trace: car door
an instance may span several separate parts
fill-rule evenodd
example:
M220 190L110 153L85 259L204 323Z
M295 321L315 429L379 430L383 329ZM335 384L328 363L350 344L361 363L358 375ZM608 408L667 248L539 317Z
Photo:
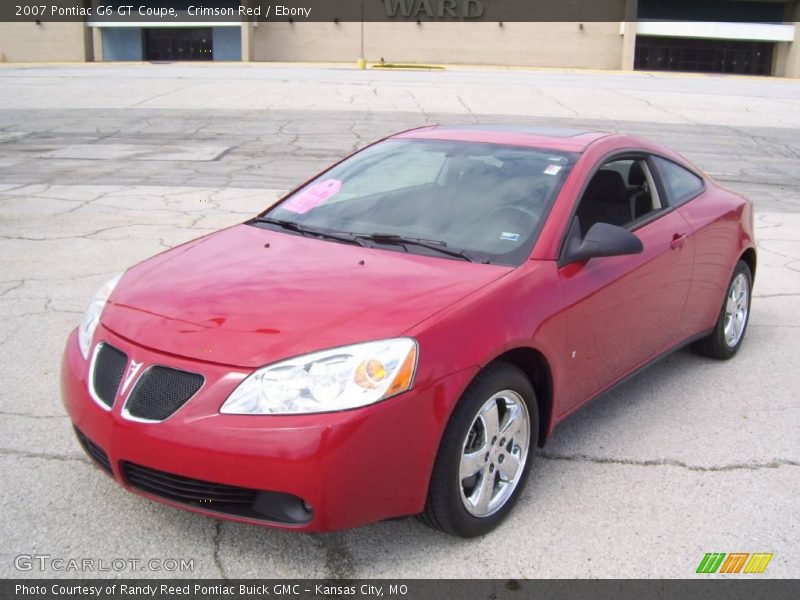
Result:
M662 201L663 191L650 158L643 154L613 158L602 163L589 182L573 217L590 221L575 228L583 236L593 222L606 222L627 228L641 240L644 249L640 254L597 258L570 264L560 264L559 274L565 299L568 374L563 412L569 412L652 358L662 353L679 341L681 314L688 295L693 265L693 243L687 222L681 214ZM625 221L625 211L615 207L623 193L630 206L651 203ZM630 182L645 181L637 187ZM593 208L583 203L597 202ZM598 178L606 181L597 186Z
M730 241L738 235L738 218L720 218L719 206L706 197L707 191L703 178L682 165L662 157L654 157L653 162L665 189L665 195L669 205L683 216L690 225L695 249L695 260L690 291L681 321L684 328L684 338L712 327L718 316L719 304L728 286L731 268Z

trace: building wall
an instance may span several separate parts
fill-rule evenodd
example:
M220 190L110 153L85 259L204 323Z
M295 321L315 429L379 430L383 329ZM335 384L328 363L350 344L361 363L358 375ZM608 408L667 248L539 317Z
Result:
M636 22L534 23L505 22L425 22L364 23L365 58L371 63L382 59L390 63L475 64L567 68L632 69L637 27ZM214 60L225 60L339 62L354 63L360 54L361 23L257 23L247 22L240 27L214 28ZM62 23L46 21L39 25L32 21L23 23L0 23L0 62L81 62L87 60L143 60L140 30L131 28L87 28L82 22ZM800 78L800 0L784 2L783 21L796 24L794 41L776 41L772 69L773 75ZM636 10L653 6L670 7L666 0L624 0L624 13L628 19L636 18Z
M795 0L795 2L787 6L785 20L795 22L795 38L793 42L781 42L776 44L774 60L774 74L780 76L795 78L800 78L800 22L800 1Z
M86 38L84 24L80 22L44 22L39 25L32 21L22 23L0 22L0 61L7 62L84 62L87 58Z
M376 62L383 58L386 62L397 63L471 64L613 69L618 69L622 66L623 38L619 22L557 23L483 23L469 22L447 23L427 22L419 23L364 23L365 55L367 61ZM253 31L253 61L335 61L350 62L359 57L361 23L260 23Z
M308 61L345 62L355 61L358 55L360 25L356 23L262 23L253 24L251 40L252 61Z

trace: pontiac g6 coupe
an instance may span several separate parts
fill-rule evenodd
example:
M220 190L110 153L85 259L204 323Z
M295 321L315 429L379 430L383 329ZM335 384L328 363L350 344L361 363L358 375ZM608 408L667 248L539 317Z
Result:
M505 126L430 126L395 134L345 158L247 222L197 239L140 263L106 283L93 298L80 325L67 340L62 373L63 398L81 444L100 468L129 490L176 507L243 522L310 531L334 530L405 515L418 515L431 526L465 538L485 534L506 517L522 491L535 454L559 422L589 401L665 354L690 343L704 356L727 360L738 351L746 332L756 260L751 202L717 184L682 157L658 145L621 134Z

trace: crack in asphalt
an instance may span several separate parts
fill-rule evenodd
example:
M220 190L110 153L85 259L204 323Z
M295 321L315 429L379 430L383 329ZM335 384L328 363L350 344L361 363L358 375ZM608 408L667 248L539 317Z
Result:
M406 90L406 95L415 103L416 107L419 112L423 117L426 123L431 123L432 121L429 115L425 110L422 104L416 96L410 90Z
M145 227L164 228L183 229L193 231L214 231L214 228L193 227L192 225L185 225L154 223L130 223L128 224L111 226L102 228L83 234L67 236L54 236L37 238L19 235L0 235L0 239L19 241L38 242L48 243L54 241L61 240L90 239L96 241L116 241L116 238L106 238L94 237L107 232L134 227ZM198 220L203 218L202 214Z
M0 318L0 323L5 323L13 320L26 318L36 316L55 314L61 314L82 315L84 311L71 310L65 309L45 308L45 310L15 314ZM48 301L52 303L52 300Z
M644 103L647 107L661 112L674 118L678 118L680 123L693 123L697 125L698 121L691 119L685 115L681 115L677 114L668 108L663 106L657 106L648 99L634 95L631 90L627 90L623 91L619 90L610 90L624 98L630 99Z
M93 464L88 458L80 455L60 455L44 453L30 452L6 448L0 448L0 456L12 456L22 458L38 459L42 460L62 462L77 462L89 465Z
M465 101L460 94L456 96L459 103L464 107L467 112L471 117L475 123L479 123L480 119L475 114L471 108Z
M26 418L35 419L60 419L67 418L67 415L36 415L24 413L15 412L7 411L0 411L0 416L5 416Z
M223 579L229 579L226 571L222 563L221 556L221 542L223 522L218 519L215 523L215 527L213 541L213 557L214 563L220 573L220 577Z
M765 294L753 295L753 298L766 298L785 297L789 297L800 296L800 293L775 293L773 294Z
M172 89L168 90L148 97L138 101L131 105L131 108L135 108L143 105L153 100L172 94L178 94L182 92L191 88L191 86L185 86Z
M641 460L604 457L596 457L581 453L568 455L548 452L543 452L538 456L545 460L576 462L587 462L597 464L605 464L627 466L656 467L675 467L697 472L711 472L752 471L766 469L774 469L786 466L800 467L800 461L788 459L774 459L768 462L760 463L738 463L726 465L710 466L693 465L682 461L667 459L647 459Z
M579 112L570 106L569 106L557 97L550 94L546 92L542 89L535 89L537 93L551 101L560 107L570 112L573 117L579 117L581 116Z
M14 280L8 283L15 284L10 287L0 292L0 297L5 296L11 292L21 288L26 284L24 279L19 280Z

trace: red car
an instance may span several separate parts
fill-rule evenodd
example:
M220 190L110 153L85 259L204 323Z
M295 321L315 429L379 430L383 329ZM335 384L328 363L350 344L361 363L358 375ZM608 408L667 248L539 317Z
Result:
M569 414L658 358L690 342L704 356L727 360L737 352L745 335L756 263L751 202L726 190L674 152L637 138L600 132L504 126L430 127L398 133L351 155L292 192L256 218L190 242L142 262L106 284L92 300L83 321L67 340L62 373L63 398L82 446L101 468L127 489L177 507L237 521L301 530L336 530L403 515L419 515L429 525L466 538L490 531L509 513L522 490L535 452Z

